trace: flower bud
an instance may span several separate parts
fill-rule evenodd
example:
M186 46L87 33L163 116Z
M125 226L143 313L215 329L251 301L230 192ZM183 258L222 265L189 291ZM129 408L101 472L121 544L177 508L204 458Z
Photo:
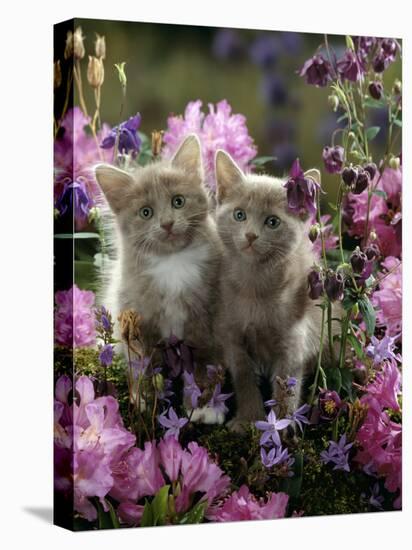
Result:
M68 59L72 57L73 55L73 41L74 43L73 35L72 31L69 30L67 33L64 54L64 59Z
M368 245L364 252L368 260L370 261L374 260L380 255L380 251L378 246L377 245L372 243L373 244Z
M323 294L323 290L324 290L321 272L317 269L313 269L308 275L309 295L311 299L315 300L319 298Z
M104 80L104 68L103 61L99 58L93 56L89 56L89 61L87 71L87 78L90 85L94 88L99 88L103 84Z
M322 157L327 171L332 174L341 172L343 166L344 152L344 148L340 146L325 146L322 153Z
M336 112L339 106L339 99L336 94L331 94L333 95L328 96L328 103L334 112Z
M125 71L125 66L126 62L121 62L123 63L116 64L114 65L118 72L118 74L119 80L123 88L126 88L127 83L127 79Z
M75 31L73 37L73 52L76 59L81 59L83 58L85 54L84 41L84 36L83 36L81 27L78 27Z
M318 223L316 223L310 227L308 235L310 240L312 243L316 241L320 233L320 227Z
M352 191L354 194L360 194L368 187L370 180L370 176L368 172L364 170L361 170L358 174L353 188Z
M386 56L382 53L379 53L374 59L372 63L373 67L373 70L377 73L383 73L387 66Z
M343 298L344 284L344 279L341 273L337 273L332 271L333 270L328 270L325 279L324 285L325 291L328 297L332 302L339 300Z
M393 86L392 90L395 95L397 95L401 94L402 90L402 84L400 80L398 79L396 79L393 85Z
M89 223L96 222L98 222L100 219L100 210L98 207L94 206L90 208L88 215L88 219Z
M151 135L152 137L152 153L154 157L160 156L159 155L161 151L163 136L163 131L155 131L157 130L153 131Z
M105 36L101 36L96 33L95 50L96 57L100 59L104 60L106 56L106 51Z
M369 174L370 178L370 180L373 180L377 172L377 167L375 163L369 163L362 168Z
M351 265L354 273L358 274L362 273L365 267L367 260L366 254L359 249L359 247L356 247L356 248L351 255L350 260Z
M397 45L395 40L391 38L387 38L382 41L381 46L383 51L387 56L391 56L393 57L396 53L397 49Z
M62 74L61 69L60 60L57 60L54 64L54 89L55 89L59 88L62 82Z
M383 94L383 86L381 82L379 81L374 81L370 83L368 88L370 96L376 100L382 99L381 98Z
M369 239L372 241L376 241L377 239L377 235L375 231L373 230L372 230L369 235Z
M399 157L391 157L389 161L389 167L395 170L399 169L400 165L400 161Z
M160 392L163 391L164 387L164 377L159 373L158 373L153 376L153 383L156 390Z
M351 166L350 167L346 167L342 172L342 179L344 182L348 187L352 187L354 184L357 178L358 174L358 170Z

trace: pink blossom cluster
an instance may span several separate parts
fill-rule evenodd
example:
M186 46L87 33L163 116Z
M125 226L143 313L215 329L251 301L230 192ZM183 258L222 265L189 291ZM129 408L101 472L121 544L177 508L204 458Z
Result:
M382 282L379 284L379 288L374 293L372 297L372 302L377 312L377 325L381 327L385 327L386 331L389 336L396 336L400 334L402 330L402 263L395 257L389 255L382 263L383 271L378 274L378 278L382 278Z
M373 193L370 205L370 211L368 229L376 233L379 249L384 256L391 256L400 257L402 249L401 228L401 199L402 173L401 169L386 168L381 177L378 171L371 184L376 189L377 193ZM368 198L368 193L366 189L360 194L349 193L347 199L345 207L345 221L348 226L349 235L363 238L365 229Z
M113 487L115 480L114 474L125 452L135 444L135 436L124 428L117 400L111 396L100 397L96 399L92 381L87 376L81 376L75 383L75 391L72 404L68 399L73 387L72 380L66 376L61 376L56 383L54 411L55 479L56 489L73 495L74 510L90 521L97 519L97 510L89 499L97 496L106 510L107 506L104 498Z
M285 493L281 492L277 493L269 493L267 499L257 499L250 491L246 485L242 485L239 490L234 492L225 500L221 506L211 510L208 514L207 518L218 522L251 520L264 519L275 519L285 517L289 496Z
M376 375L374 380L365 388L366 393L361 399L362 403L368 405L367 416L357 435L357 440L360 445L359 450L354 460L361 464L367 473L385 478L385 486L387 490L394 493L400 491L393 504L398 509L401 505L402 471L402 425L395 422L390 419L387 409L399 411L398 395L400 391L400 374L396 361L387 361Z
M216 187L214 164L215 154L218 149L222 149L228 152L238 164L241 169L245 171L250 170L249 162L256 156L257 150L249 133L246 124L246 119L244 115L232 113L232 108L226 100L219 101L216 105L208 104L209 112L205 115L202 111L202 101L198 100L188 103L183 116L177 116L173 115L168 118L168 127L164 135L164 141L165 145L162 154L163 158L171 158L183 140L185 136L191 133L196 133L202 144L203 160L206 178L206 182L213 191Z
M95 300L94 292L81 290L74 284L72 288L66 291L57 291L55 294L55 301L56 305L55 314L55 340L56 344L72 347L85 347L94 345L96 336L95 331L95 315L93 307Z

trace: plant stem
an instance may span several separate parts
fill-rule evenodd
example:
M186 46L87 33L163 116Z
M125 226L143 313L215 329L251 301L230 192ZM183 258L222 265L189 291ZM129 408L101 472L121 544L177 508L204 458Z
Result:
M323 350L324 331L325 319L325 308L323 305L322 310L321 329L320 342L317 365L312 390L311 392L309 404L312 405L314 400L315 395L318 382L321 365Z
M342 325L341 338L341 342L339 358L339 368L343 368L345 359L346 351L346 344L350 318L351 312L351 308L347 313L343 321Z

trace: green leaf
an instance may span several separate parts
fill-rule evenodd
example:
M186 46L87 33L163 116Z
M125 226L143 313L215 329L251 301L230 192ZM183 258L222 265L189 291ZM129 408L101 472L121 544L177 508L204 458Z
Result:
M205 511L207 507L207 502L203 501L199 501L193 508L187 512L179 519L178 524L197 524L201 523L204 517Z
M100 239L100 235L98 233L86 232L77 232L75 233L71 233L55 234L53 238L60 239Z
M153 525L164 525L165 523L166 516L168 512L168 497L170 485L164 485L158 492L155 496L151 504L153 516Z
M109 511L105 512L102 505L96 497L95 502L98 513L98 523L99 529L106 529L119 528L120 526L119 522L113 507L110 502L105 500L109 507Z
M339 123L348 118L348 117L347 113L344 113L344 114L340 116L337 120L337 123Z
M369 141L371 141L376 137L380 130L380 127L374 126L373 127L369 127L366 131L366 136Z
M140 526L143 527L153 526L154 525L153 520L153 513L151 504L146 498L142 517L141 519Z
M386 107L385 101L380 100L376 100L370 97L371 98L367 98L364 102L364 104L366 107L375 108L381 108Z
M352 333L349 333L347 337L350 343L354 350L356 355L359 359L363 359L364 358L364 354L361 343L359 341Z
M342 387L345 391L351 401L353 401L355 397L354 389L352 384L353 380L353 373L351 369L347 368L342 368L341 371L342 383Z
M334 390L338 392L340 391L342 384L341 370L337 367L330 367L326 369L327 388L331 390Z
M112 504L108 501L106 500L107 503L109 507L109 514L112 522L113 528L120 528L120 525L119 520L115 511Z
M396 120L393 120L393 124L394 124L399 127L402 128L402 120L398 119L394 119Z
M353 52L355 49L355 48L352 37L348 35L346 35L345 38L347 48L352 50Z
M294 475L293 477L289 478L289 482L288 493L291 498L297 499L300 495L303 477L303 453L298 451L294 456L295 460L293 467Z
M337 211L337 207L336 204L332 203L333 202L328 202L328 206L331 207L329 208L335 211Z
M385 191L378 189L374 189L371 193L382 198L386 200L387 199L387 195Z
M256 166L264 166L266 163L271 162L276 160L277 158L273 156L261 156L254 158L250 163Z
M372 336L374 332L375 328L376 320L376 313L368 297L363 295L358 302L360 312L365 323L368 336Z

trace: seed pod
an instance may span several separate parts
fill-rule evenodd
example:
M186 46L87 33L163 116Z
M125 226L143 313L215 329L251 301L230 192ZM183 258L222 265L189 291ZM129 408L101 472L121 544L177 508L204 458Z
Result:
M339 99L336 94L331 94L333 95L328 96L328 103L334 112L336 112L339 106Z
M389 164L390 168L394 169L395 170L399 169L400 165L400 161L399 157L391 157L390 161L389 159Z
M316 223L310 227L308 235L311 242L314 243L317 239L320 234L320 227L318 223Z

